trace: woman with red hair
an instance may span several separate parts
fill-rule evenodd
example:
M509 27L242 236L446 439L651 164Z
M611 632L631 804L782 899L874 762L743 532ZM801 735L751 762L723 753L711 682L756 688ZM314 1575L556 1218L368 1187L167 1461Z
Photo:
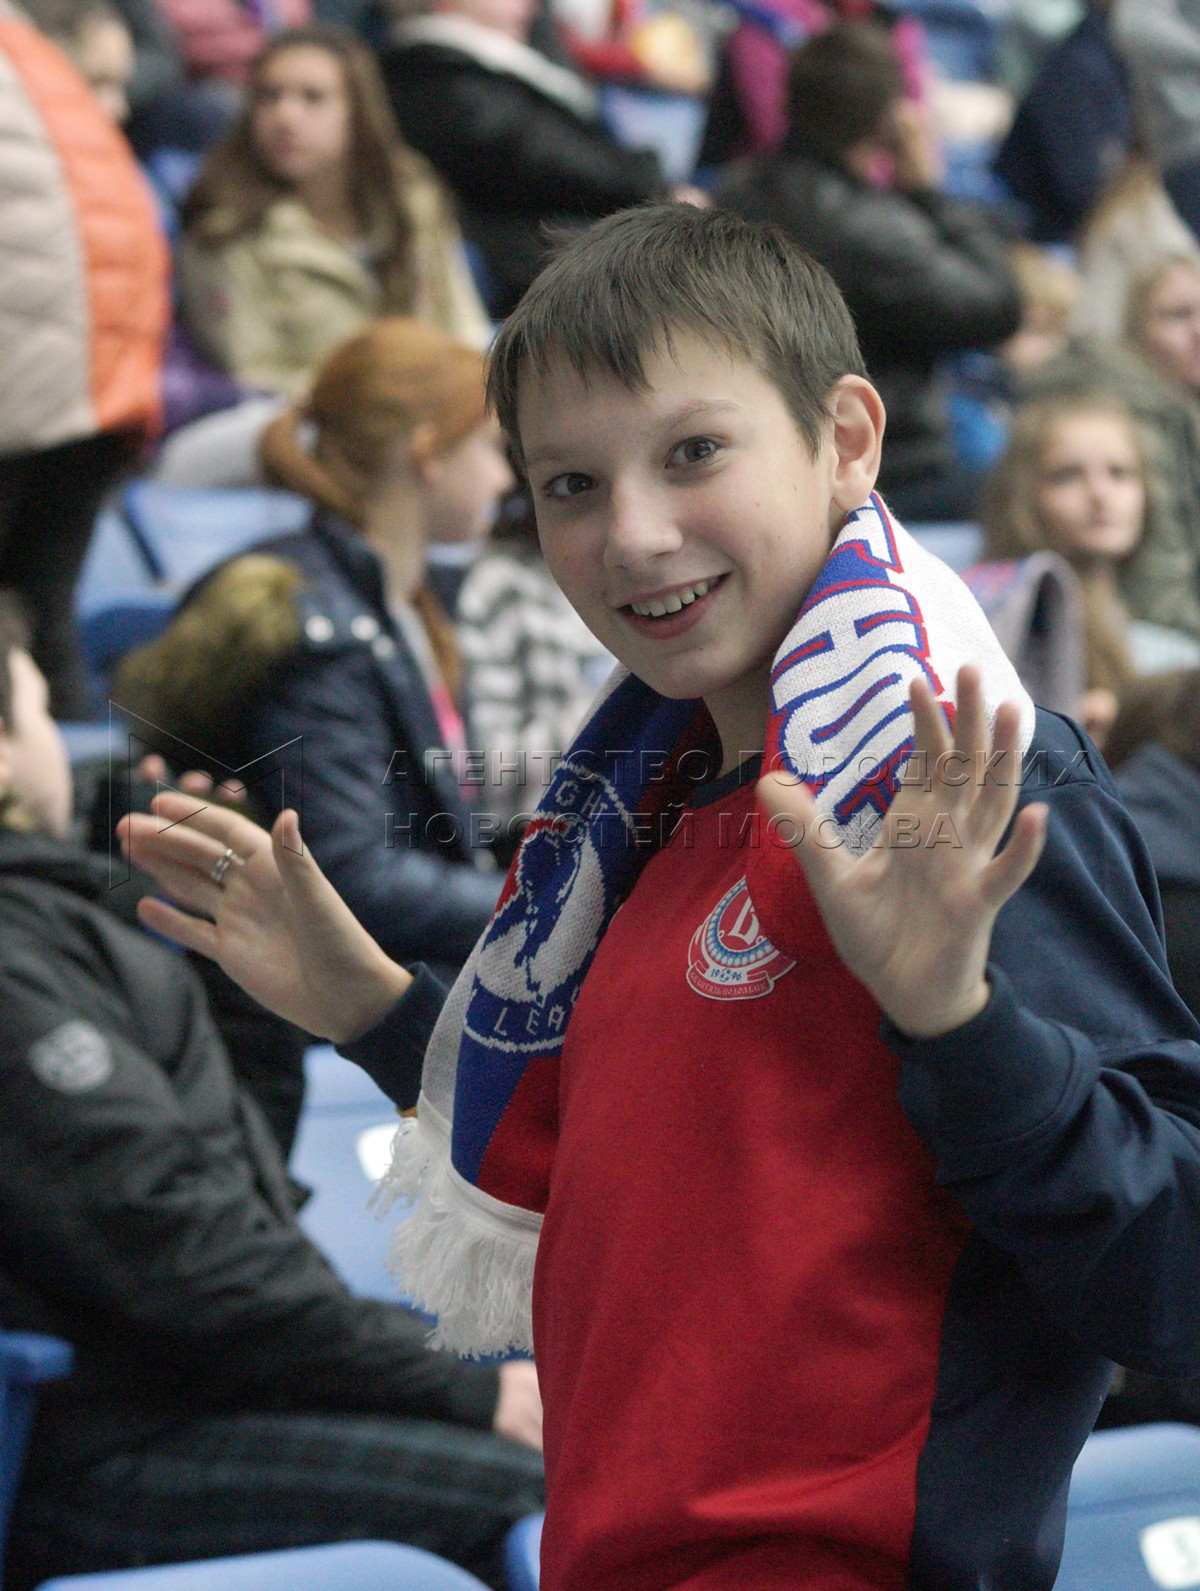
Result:
M309 528L263 545L219 568L195 589L162 639L128 659L114 694L155 728L156 749L177 767L201 766L220 779L237 771L265 822L289 805L302 808L307 842L354 912L391 954L452 969L465 959L493 908L501 880L479 842L487 825L463 786L461 668L450 622L425 578L429 543L463 541L487 533L498 497L513 485L498 429L486 413L481 356L411 319L388 317L348 340L323 364L308 402L285 411L265 432L260 450L270 476L313 502Z

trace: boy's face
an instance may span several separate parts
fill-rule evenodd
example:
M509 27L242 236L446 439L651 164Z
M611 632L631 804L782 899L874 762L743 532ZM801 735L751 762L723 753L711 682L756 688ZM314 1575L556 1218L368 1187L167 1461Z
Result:
M721 734L727 767L742 752L761 750L770 665L825 558L845 513L833 497L835 452L827 441L815 461L776 387L749 362L692 334L679 333L673 355L652 352L644 361L648 389L633 392L607 371L581 378L564 359L553 363L544 377L527 372L521 379L519 421L543 553L558 583L593 633L635 674L668 698L703 697Z
M39 830L63 839L68 834L71 819L72 776L63 738L49 711L46 681L31 657L22 650L13 650L8 658L12 687L11 723L0 727L0 787L12 790Z

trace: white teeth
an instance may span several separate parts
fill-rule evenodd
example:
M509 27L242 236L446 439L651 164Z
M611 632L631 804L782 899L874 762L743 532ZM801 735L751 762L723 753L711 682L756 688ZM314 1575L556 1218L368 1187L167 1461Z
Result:
M708 592L713 582L703 580L693 585L674 592L663 598L655 598L645 602L634 602L630 604L633 611L640 616L659 617L678 612Z

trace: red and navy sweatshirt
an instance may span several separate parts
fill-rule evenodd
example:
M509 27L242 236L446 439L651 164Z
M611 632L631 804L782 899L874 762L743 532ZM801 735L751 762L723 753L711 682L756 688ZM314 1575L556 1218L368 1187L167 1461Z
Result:
M992 940L989 1006L970 1023L936 1040L912 1041L891 1027L833 950L793 856L772 842L744 772L705 789L610 924L570 1020L562 1058L559 1140L534 1283L535 1342L545 1402L548 1508L543 1550L544 1591L972 1591L1051 1588L1058 1565L1070 1469L1107 1391L1113 1362L1165 1375L1200 1374L1200 1032L1166 974L1153 873L1102 761L1070 721L1040 711L1021 798L1050 804L1047 846L1032 877L1000 914ZM414 1064L441 1006L441 989L423 974L381 1026L349 1049L404 1104L411 1100Z

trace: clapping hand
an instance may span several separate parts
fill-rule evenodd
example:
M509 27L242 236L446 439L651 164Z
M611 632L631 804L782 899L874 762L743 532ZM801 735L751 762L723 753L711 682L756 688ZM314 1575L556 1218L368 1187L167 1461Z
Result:
M389 958L353 916L302 844L296 814L288 809L279 816L270 834L241 814L178 791L163 791L153 800L151 813L130 814L116 828L126 857L150 875L174 904L148 896L138 903L139 916L146 926L214 960L256 1000L310 1033L342 1044L373 1027L411 983L411 976Z
M1005 848L996 851L1016 807L1020 779L1019 710L1013 702L1001 705L989 737L978 671L966 666L958 675L956 726L951 738L941 709L923 681L913 682L914 749L908 770L871 849L855 858L843 848L822 846L819 808L807 786L784 774L770 773L761 780L758 794L769 811L791 817L797 836L792 846L839 956L900 1030L914 1038L935 1037L963 1024L982 1011L989 997L986 968L993 924L1000 909L1032 873L1044 844L1047 815L1045 804L1030 804L1019 813Z

